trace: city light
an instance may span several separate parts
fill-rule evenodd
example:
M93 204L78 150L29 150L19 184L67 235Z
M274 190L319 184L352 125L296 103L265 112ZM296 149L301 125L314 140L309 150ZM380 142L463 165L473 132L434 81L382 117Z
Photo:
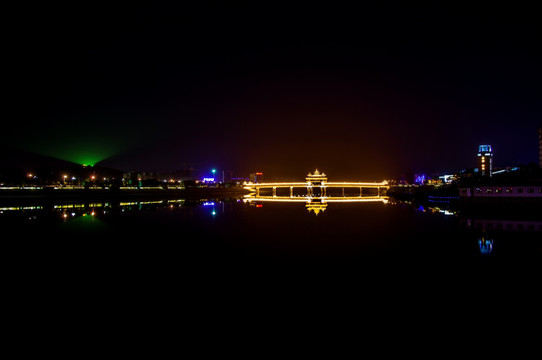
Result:
M426 176L422 174L422 175L417 176L415 180L415 183L421 185L423 185L426 179Z

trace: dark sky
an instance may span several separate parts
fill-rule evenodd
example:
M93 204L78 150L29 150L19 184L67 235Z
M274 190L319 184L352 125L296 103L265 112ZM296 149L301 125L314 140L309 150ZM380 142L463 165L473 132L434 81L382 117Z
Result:
M535 8L497 5L481 8L454 5L425 6L393 5L347 7L330 2L279 3L271 2L210 4L200 1L194 5L127 7L92 6L21 8L5 13L10 20L4 26L4 50L7 97L2 143L75 161L87 158L116 168L165 171L183 168L185 163L202 170L213 168L231 170L236 176L248 176L249 172L262 171L271 179L277 177L302 178L309 170L322 169L333 179L378 181L408 172L447 173L474 166L477 144L493 144L496 166L537 161L538 149L536 129L542 120L541 27Z

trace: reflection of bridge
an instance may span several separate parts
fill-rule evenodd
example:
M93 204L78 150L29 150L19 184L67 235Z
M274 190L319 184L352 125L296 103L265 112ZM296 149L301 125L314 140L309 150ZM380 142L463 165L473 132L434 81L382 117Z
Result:
M306 182L266 183L245 183L245 188L253 192L245 197L245 202L264 201L305 202L308 212L313 211L317 214L326 209L327 203L334 202L380 202L387 203L388 199L385 195L385 191L389 188L388 183L385 181L379 183L357 182L327 182L327 178L325 174L321 173L316 170L313 174L309 173L306 178ZM328 188L338 188L342 189L342 196L328 196ZM359 189L359 195L354 196L348 195L345 196L345 188L350 188ZM306 195L294 195L294 189L306 188ZM289 195L277 196L277 189L289 189ZM261 195L261 189L269 191L270 188L273 192L269 195ZM363 189L370 190L371 195L363 195Z

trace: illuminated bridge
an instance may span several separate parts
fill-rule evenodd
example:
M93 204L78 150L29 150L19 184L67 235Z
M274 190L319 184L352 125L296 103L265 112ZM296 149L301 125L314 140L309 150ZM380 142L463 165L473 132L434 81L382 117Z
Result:
M359 182L328 182L325 173L320 173L317 169L313 174L309 173L306 178L306 182L245 183L244 188L252 192L245 197L245 202L274 201L295 202L305 202L307 210L316 212L324 211L328 202L373 202L377 201L386 203L388 199L385 195L385 191L389 188L387 180L379 183ZM299 189L303 189L303 194L299 194Z
M306 196L311 197L316 196L329 198L330 200L334 198L345 198L344 189L348 188L359 189L359 196L353 196L357 198L363 197L363 190L373 190L371 195L379 196L384 195L383 191L389 189L388 182L384 181L379 183L359 182L328 182L325 173L320 173L317 169L313 174L309 173L306 178L306 182L260 183L244 183L245 189L255 192L257 197L262 195L260 193L262 189L272 189L272 194L268 197L277 198L277 189L285 188L290 190L288 196L279 196L293 198L294 196L294 189L299 188L306 188ZM338 188L342 189L342 196L327 196L329 188Z

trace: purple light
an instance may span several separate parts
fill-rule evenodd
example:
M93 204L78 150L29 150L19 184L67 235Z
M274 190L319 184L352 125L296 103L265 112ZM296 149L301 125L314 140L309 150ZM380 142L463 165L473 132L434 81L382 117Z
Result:
M420 175L416 177L415 182L416 184L423 185L423 183L424 183L426 179L425 175Z

